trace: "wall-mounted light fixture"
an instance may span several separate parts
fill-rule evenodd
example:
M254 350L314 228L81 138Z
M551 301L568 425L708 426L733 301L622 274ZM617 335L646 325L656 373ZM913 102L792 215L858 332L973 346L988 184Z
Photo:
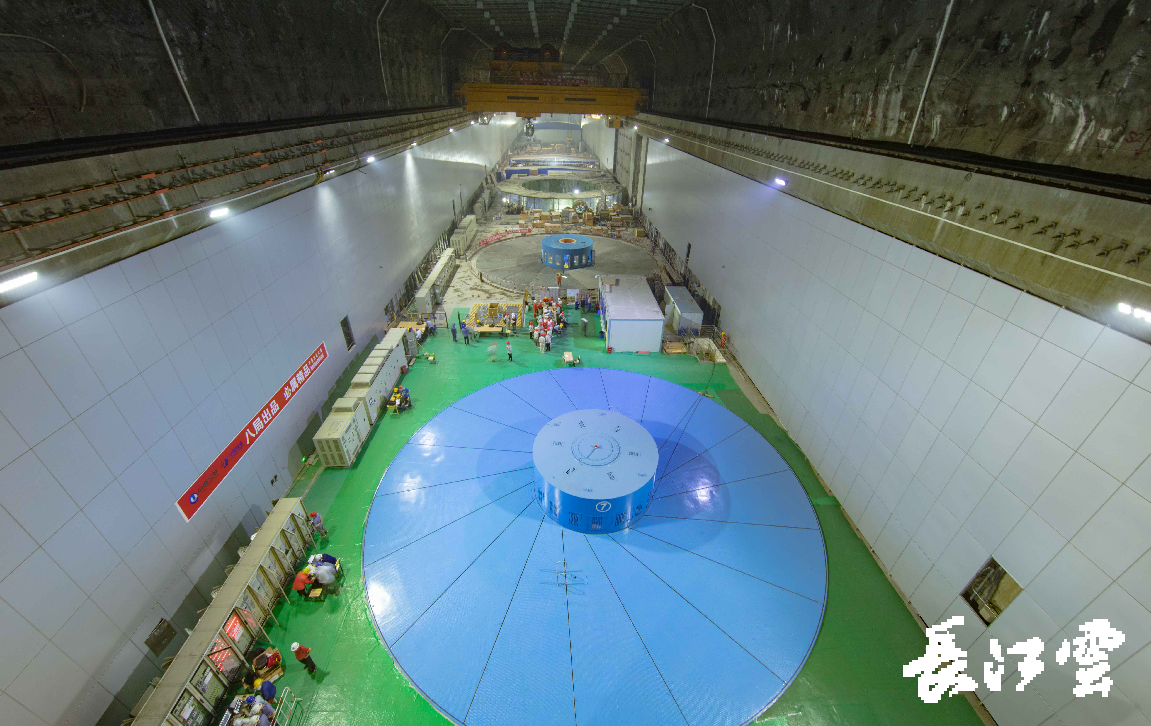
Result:
M782 178L777 177L773 180L776 185L781 187L786 186L786 180Z
M215 219L223 218L229 214L229 209L226 207L219 207L210 211L209 216L210 218Z
M375 157L373 156L369 156L366 160L367 163L372 163L375 161Z
M0 283L0 293L6 292L15 288L23 286L36 280L38 276L37 272L33 271L8 280Z

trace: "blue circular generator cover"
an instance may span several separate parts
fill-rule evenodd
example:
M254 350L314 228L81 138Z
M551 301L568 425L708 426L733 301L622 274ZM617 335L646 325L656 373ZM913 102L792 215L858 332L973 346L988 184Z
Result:
M776 450L743 420L712 400L658 378L609 369L579 368L533 373L490 385L448 406L412 436L383 475L364 529L364 582L370 615L385 646L410 681L442 714L459 724L501 726L516 724L747 724L777 700L801 670L819 632L827 596L827 562L821 529L806 491ZM649 433L657 452L650 506L632 526L610 534L582 533L557 525L541 508L536 495L533 446L541 430L559 417L581 410L606 411L629 418ZM598 440L579 450L594 464L611 444Z

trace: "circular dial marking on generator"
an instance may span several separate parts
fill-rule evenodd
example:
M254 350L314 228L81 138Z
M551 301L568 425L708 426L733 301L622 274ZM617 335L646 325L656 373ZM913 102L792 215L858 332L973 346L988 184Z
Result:
M572 454L577 461L588 466L604 466L612 463L618 458L620 450L619 442L615 438L608 434L600 432L591 432L578 437L573 443L571 447Z

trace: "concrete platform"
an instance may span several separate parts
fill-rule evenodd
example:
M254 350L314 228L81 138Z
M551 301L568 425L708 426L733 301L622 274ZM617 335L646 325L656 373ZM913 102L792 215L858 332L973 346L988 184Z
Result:
M556 281L556 269L545 266L540 260L541 241L545 234L507 239L493 244L477 253L475 261L477 270L493 282L506 281L520 289L554 286ZM563 287L572 288L594 288L597 284L596 275L618 274L647 275L659 269L656 260L647 252L647 248L615 239L595 236L595 265L587 268L563 271L568 276Z

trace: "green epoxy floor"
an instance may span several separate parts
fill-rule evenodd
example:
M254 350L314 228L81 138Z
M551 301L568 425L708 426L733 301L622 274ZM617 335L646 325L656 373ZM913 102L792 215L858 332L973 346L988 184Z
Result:
M513 340L515 362L508 363L501 338L453 344L449 331L442 331L426 345L438 362L418 361L402 381L412 392L414 408L400 415L386 416L378 423L353 468L324 470L313 480L315 469L302 472L290 495L297 496L306 490L305 507L322 514L330 534L320 548L341 558L347 573L341 592L322 603L279 602L269 634L289 662L279 685L289 687L302 701L292 726L448 724L403 677L378 639L367 613L361 578L362 531L373 496L386 467L405 442L424 423L459 398L499 380L534 371L562 367L562 351L574 350L584 366L622 369L657 376L695 390L702 390L747 421L778 449L800 479L815 503L827 546L829 562L829 599L821 631L803 671L782 698L755 722L777 726L811 726L827 724L978 725L982 723L965 698L955 697L927 706L916 697L915 680L901 678L902 665L923 654L926 638L836 503L823 489L799 448L769 415L758 413L737 386L724 364L701 363L691 356L607 354L600 339L582 336L577 325L575 332L553 342L553 352L541 355L524 334ZM311 647L319 670L313 679L292 658L288 647L295 640ZM491 340L499 342L495 363L488 361L487 347ZM598 320L589 314L589 330L598 330Z

